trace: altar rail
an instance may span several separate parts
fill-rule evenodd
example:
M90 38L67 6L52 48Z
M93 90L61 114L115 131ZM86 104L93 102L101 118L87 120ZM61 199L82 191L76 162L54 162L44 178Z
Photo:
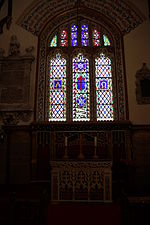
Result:
M52 201L87 201L92 202L90 201L103 202L112 201L112 161L98 162L74 162L76 161L69 162L63 161L59 162L54 160L51 164L51 195Z

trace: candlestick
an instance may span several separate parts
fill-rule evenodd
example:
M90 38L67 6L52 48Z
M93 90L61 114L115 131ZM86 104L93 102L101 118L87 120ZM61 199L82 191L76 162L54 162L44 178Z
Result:
M97 144L97 137L94 137L94 145L96 148Z
M67 146L67 137L65 137L65 146Z

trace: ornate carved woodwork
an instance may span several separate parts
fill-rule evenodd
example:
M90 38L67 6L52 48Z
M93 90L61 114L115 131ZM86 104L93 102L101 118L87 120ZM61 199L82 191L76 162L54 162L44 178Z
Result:
M52 201L62 201L66 200L71 201L112 201L112 174L111 170L112 164L110 161L96 162L72 162L64 161L59 162L53 161L51 163L51 193Z

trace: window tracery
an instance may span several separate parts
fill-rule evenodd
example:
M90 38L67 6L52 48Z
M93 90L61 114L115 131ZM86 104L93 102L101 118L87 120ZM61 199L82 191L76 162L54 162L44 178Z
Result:
M106 34L100 35L100 29L83 22L78 27L75 23L71 23L69 27L60 29L52 36L50 44L50 53L53 48L57 50L55 57L51 59L51 54L49 54L50 62L49 79L49 96L48 119L50 121L69 121L80 121L113 121L114 119L113 87L111 60L107 55L106 46L110 46L111 44L110 40ZM74 48L71 48L68 52L68 57L71 61L61 58L60 47L78 47L74 53ZM94 55L94 53L87 54L86 50L92 47L97 47ZM68 99L69 108L66 108L66 99ZM66 81L66 68L68 68L68 77ZM57 41L57 34L60 37ZM70 37L68 32L70 29ZM61 48L62 53L64 48ZM101 42L102 38L104 42ZM102 46L102 49L98 48ZM100 53L97 55L97 51ZM104 53L104 52L106 52L106 57ZM92 109L93 105L95 109Z

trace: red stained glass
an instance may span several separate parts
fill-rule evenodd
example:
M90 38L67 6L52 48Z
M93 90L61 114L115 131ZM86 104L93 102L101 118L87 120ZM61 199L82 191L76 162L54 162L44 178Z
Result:
M68 45L67 36L67 31L66 30L62 30L60 35L61 41L61 47L66 46Z
M96 46L100 46L100 36L99 32L95 29L94 31L93 29L93 45Z

